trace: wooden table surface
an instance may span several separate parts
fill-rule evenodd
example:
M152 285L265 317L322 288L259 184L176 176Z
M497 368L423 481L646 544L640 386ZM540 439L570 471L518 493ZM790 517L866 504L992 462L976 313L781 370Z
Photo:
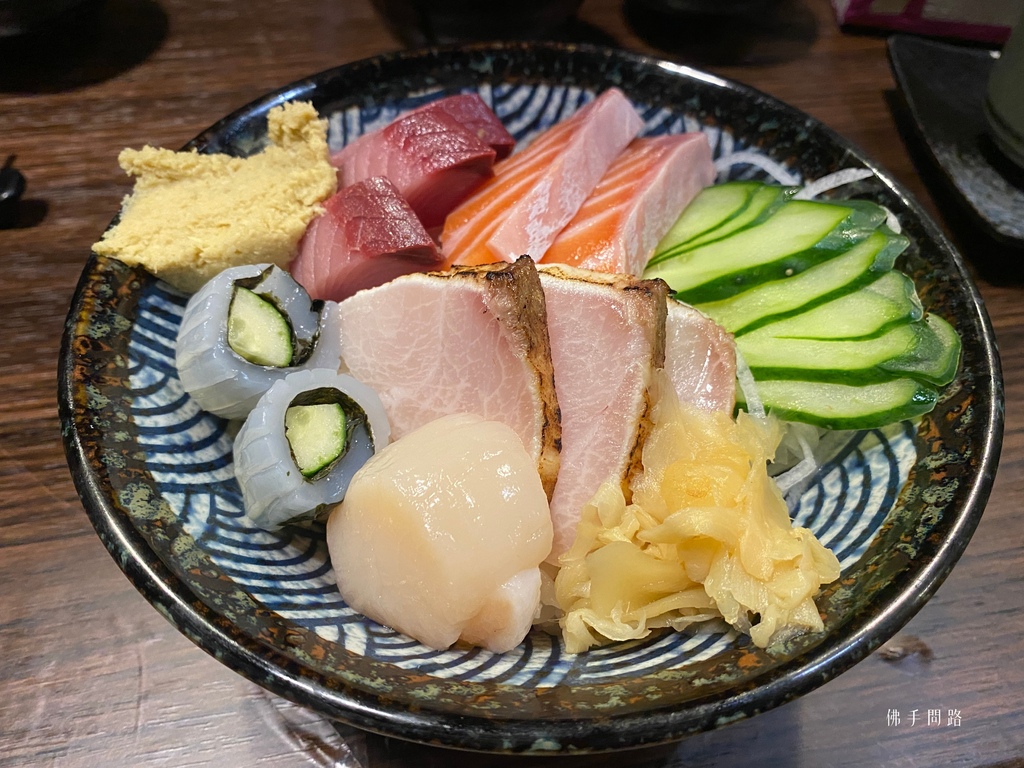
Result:
M629 24L619 0L585 0L573 35L698 65L753 85L814 115L868 152L923 202L979 271L978 282L998 337L1006 385L1006 431L999 473L984 517L963 558L937 594L895 640L914 654L894 661L877 652L816 692L760 716L674 745L627 755L558 760L490 757L430 749L339 727L266 693L206 655L170 626L132 587L96 537L76 494L64 459L56 406L56 362L64 316L91 243L105 229L127 187L115 157L124 146L178 146L215 120L271 89L323 69L401 47L365 0L110 0L64 32L38 41L0 41L0 160L12 153L29 183L17 228L0 230L2 332L0 358L0 766L459 766L594 765L967 766L1024 765L1024 622L1024 516L1020 512L1024 476L1024 295L1009 262L947 207L922 180L899 133L890 100L894 88L882 36L839 32L825 0L787 0L754 28L723 27L671 36L679 50L656 49ZM931 709L941 709L941 723L928 725L923 719ZM898 726L887 722L891 709L902 713Z

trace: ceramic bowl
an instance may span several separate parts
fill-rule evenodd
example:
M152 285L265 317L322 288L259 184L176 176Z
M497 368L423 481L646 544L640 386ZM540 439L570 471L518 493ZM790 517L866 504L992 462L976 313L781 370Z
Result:
M276 535L247 527L231 462L231 426L199 410L177 382L172 345L186 297L143 272L91 255L68 314L60 370L60 406L68 459L86 510L108 550L143 595L190 639L231 668L275 693L340 721L384 734L443 746L513 753L559 753L610 750L671 741L771 709L832 679L893 635L932 595L959 557L979 520L993 479L1002 432L1002 392L998 360L985 310L961 260L919 206L879 167L821 123L753 89L678 65L617 51L551 44L503 44L392 54L339 67L284 87L228 116L188 144L200 151L248 155L263 146L266 112L287 99L310 100L328 120L335 148L428 99L459 91L478 91L522 142L612 85L623 89L643 116L648 134L700 130L710 138L721 179L750 177L801 185L846 168L853 181L830 194L874 200L890 209L913 244L897 265L913 277L925 306L952 322L964 341L960 372L929 416L882 430L841 433L823 442L819 473L787 498L796 523L810 527L839 556L844 572L817 599L825 630L761 649L722 626L702 626L684 634L667 632L574 656L565 654L558 640L536 630L517 649L498 655L467 646L439 653L355 613L344 604L334 585L321 526L288 527Z

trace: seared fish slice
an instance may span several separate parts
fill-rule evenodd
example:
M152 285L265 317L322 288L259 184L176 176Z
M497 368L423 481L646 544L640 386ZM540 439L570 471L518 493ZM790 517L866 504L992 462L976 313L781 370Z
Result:
M668 302L665 369L681 402L691 404L705 411L719 410L731 414L735 405L736 383L736 351L734 337L721 326L690 305L670 298Z
M654 370L664 365L667 285L659 280L644 280L625 275L613 275L559 265L541 267L541 280L547 305L548 327L562 430L561 468L550 504L555 539L549 561L556 564L559 556L571 546L582 508L605 481L626 481L640 466L641 447L649 427L650 387Z
M528 453L536 460L544 488L550 497L558 472L561 434L543 291L532 259L523 256L515 262L403 276L381 286L359 292L340 304L343 369L378 391L392 426L393 440L443 415L469 413L507 424L520 436Z

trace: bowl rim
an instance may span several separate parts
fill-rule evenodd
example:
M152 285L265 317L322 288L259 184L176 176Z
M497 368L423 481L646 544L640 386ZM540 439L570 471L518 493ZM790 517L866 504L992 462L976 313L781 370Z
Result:
M213 623L195 593L154 556L144 537L113 503L109 488L91 463L93 428L76 420L75 339L86 309L86 286L102 265L91 253L77 285L65 323L58 366L58 407L65 451L76 489L101 540L133 585L166 618L199 647L250 680L287 699L359 728L416 742L477 751L521 753L598 752L665 743L762 712L805 694L861 660L908 622L933 595L962 554L981 517L993 483L1003 432L1003 384L993 331L979 293L956 250L916 200L885 171L845 138L805 113L757 89L686 66L635 53L595 45L528 42L445 46L384 54L331 68L271 91L217 121L184 146L197 149L282 102L310 96L321 82L365 68L457 55L529 55L537 50L570 57L578 53L626 61L638 67L653 67L729 90L746 99L768 102L772 108L812 124L828 140L855 157L912 212L926 235L955 269L974 323L981 329L983 374L977 377L985 427L983 444L979 445L980 469L944 540L921 562L908 565L907 580L888 584L876 594L880 609L855 613L839 637L829 636L806 652L774 669L770 680L754 688L701 697L684 708L655 708L625 714L544 721L544 738L538 738L537 719L496 721L423 708L397 708L370 691L325 686L315 673L307 675L293 659L235 629Z

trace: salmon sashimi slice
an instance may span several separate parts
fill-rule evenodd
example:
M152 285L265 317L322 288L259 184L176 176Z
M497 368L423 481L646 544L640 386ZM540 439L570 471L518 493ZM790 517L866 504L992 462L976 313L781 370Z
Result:
M544 489L550 497L558 473L560 425L543 292L534 262L526 256L514 262L401 276L389 283L360 292L341 303L342 369L377 391L390 420L394 440L439 417L457 413L470 413L509 425L518 435L537 464Z
M698 310L684 303L669 297L667 309L665 369L681 402L691 404L705 411L721 411L731 415L735 406L736 384L736 351L734 337L717 323Z
M523 150L495 165L493 177L471 197L449 214L440 238L449 264L483 264L499 260L512 261L524 253L539 261L558 234L572 218L616 158L643 127L643 121L626 96L619 89L611 88L565 120L553 126Z
M575 120L586 113L584 107L572 117L552 126L534 140L527 148L495 166L493 176L478 193L453 210L446 219L440 240L452 252L464 251L465 255L459 264L492 263L498 259L486 248L486 240L497 228L501 221L500 214L504 209L509 208L529 190L539 171L554 162L560 150L565 146L575 127ZM475 257L471 252L475 248L477 252ZM448 257L449 263L456 260Z
M383 284L402 274L431 271L440 267L441 257L433 241L411 208L391 182L382 177L373 177L344 188L324 202L324 212L311 222L300 243L299 252L289 267L292 275L314 299L341 301L361 290Z
M713 182L716 174L708 141L701 132L635 139L616 159L570 222L558 235L543 257L544 262L562 263L612 273L641 274L658 243L699 191Z
M641 448L650 426L651 386L655 370L664 366L667 285L661 280L642 280L626 275L611 275L559 265L541 267L541 282L546 298L549 334L561 420L561 467L550 505L555 540L548 561L557 565L558 559L572 544L582 509L605 481L626 482L640 467Z

